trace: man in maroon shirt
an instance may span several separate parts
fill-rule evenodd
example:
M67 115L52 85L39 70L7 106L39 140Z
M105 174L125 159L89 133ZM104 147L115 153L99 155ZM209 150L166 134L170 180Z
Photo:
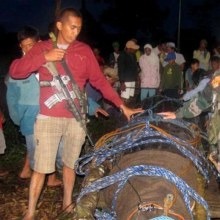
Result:
M70 78L66 73L60 61L65 60L79 88L82 90L87 80L96 88L101 91L104 97L115 104L119 108L123 111L129 121L130 116L141 111L141 109L137 109L133 110L126 107L121 100L118 95L111 87L102 73L91 49L85 44L76 40L77 37L82 27L82 16L78 11L72 8L67 8L60 12L56 22L56 27L58 31L56 45L55 49L52 40L40 42L33 47L28 53L20 59L14 61L10 68L10 75L14 78L24 78L30 75L30 73L37 70L40 76L40 81L47 81L51 82L51 86L47 87L41 87L40 94L40 113L37 118L35 125L35 135L36 147L34 171L31 178L28 209L27 213L24 217L25 220L34 219L36 205L44 183L45 178L45 174L54 172L55 168L55 158L59 142L62 136L64 144L62 159L64 164L63 169L63 182L64 186L63 209L68 212L71 212L72 195L75 179L74 164L80 153L81 147L84 142L85 137L85 133L80 124L73 116L73 114L66 108L67 102L60 92L55 78L45 66L46 63L53 62L61 78L72 93L70 85Z

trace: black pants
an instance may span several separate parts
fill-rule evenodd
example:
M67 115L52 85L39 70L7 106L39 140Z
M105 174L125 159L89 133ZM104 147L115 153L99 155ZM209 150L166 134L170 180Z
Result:
M167 96L167 97L179 99L179 96L178 89L166 89L163 91L163 95Z

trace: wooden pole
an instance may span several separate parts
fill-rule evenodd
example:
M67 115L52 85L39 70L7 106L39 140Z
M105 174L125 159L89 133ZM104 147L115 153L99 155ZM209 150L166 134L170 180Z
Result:
M182 4L182 0L179 0L179 9L178 24L178 35L177 48L179 53L180 51L180 42L181 32L180 34L181 30L181 12Z
M55 0L55 18L57 16L61 8L61 6L62 0Z

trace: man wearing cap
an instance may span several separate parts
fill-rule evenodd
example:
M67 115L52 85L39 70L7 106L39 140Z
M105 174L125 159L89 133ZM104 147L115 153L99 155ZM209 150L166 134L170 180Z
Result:
M162 93L166 96L173 98L179 98L179 96L181 88L181 70L179 65L175 62L176 58L176 56L174 52L169 52L171 53L168 53L166 58L165 59L166 63L167 61L168 63L164 68L161 81L161 88L160 90L164 92Z
M140 57L139 64L141 71L140 75L141 83L141 100L142 102L145 98L153 96L156 94L156 89L159 87L160 83L160 68L159 58L153 51L153 49L151 45L149 44L145 44L144 48L144 52L146 52Z
M186 61L184 57L181 53L177 53L175 50L176 46L175 48L175 43L171 42L167 42L166 47L167 53L174 52L176 57L175 63L176 62L181 68L182 71L184 68L185 63ZM166 64L168 63L164 63L164 67Z
M138 45L133 41L131 40L126 43L125 51L124 49L123 53L122 51L118 58L118 72L119 78L121 85L121 97L125 100L123 101L128 101L130 97L133 97L135 92L135 83L137 79L138 73L138 66L136 61L135 52L139 49L139 45Z
M176 47L174 42L167 42L166 47L167 53L174 52L176 57L175 62L180 66L181 70L181 90L180 92L182 95L183 91L183 83L184 81L183 76L183 72L185 64L186 61L184 57L181 53L177 53L176 51ZM164 63L164 67L166 64L166 60Z
M162 112L158 114L162 115L164 119L187 118L193 118L199 115L204 111L206 111L211 108L211 116L208 125L207 130L209 143L211 147L210 152L209 159L212 161L220 174L220 113L219 115L220 109L220 57L215 57L212 62L212 67L215 71L212 78L204 90L195 95L192 99L187 102L185 102L183 106L175 112Z

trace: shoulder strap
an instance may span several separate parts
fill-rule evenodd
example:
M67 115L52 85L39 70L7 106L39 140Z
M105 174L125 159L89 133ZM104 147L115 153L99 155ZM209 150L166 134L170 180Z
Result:
M67 64L65 59L62 59L61 62L62 66L66 73L70 78L73 84L77 85L77 88L78 86L76 83L76 82L73 75L70 70Z
M87 112L87 108L86 97L85 93L82 92L76 82L73 75L70 70L67 64L65 59L62 59L61 64L64 70L68 76L69 76L72 83L73 91L75 93L76 97L79 101L81 108L82 106L83 113L86 113Z

